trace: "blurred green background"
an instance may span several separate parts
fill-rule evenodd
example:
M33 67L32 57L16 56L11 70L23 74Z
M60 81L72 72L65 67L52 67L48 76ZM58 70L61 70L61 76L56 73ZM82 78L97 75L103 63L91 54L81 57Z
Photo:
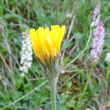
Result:
M35 28L37 29L40 26L45 26L43 27L50 26L55 24L62 25L67 25L67 30L63 42L62 41L61 53L65 52L63 60L65 66L69 62L77 57L85 47L90 33L90 26L92 19L92 13L97 3L97 0L0 0L0 23L3 27L3 30L0 35L0 109L11 103L15 101L43 83L46 79L42 76L42 72L34 54L33 55L33 62L32 67L23 79L20 75L21 71L19 70L20 62L20 53L22 46L22 34L26 29ZM107 85L107 76L109 69L110 65L105 62L105 57L107 52L110 52L110 1L105 0L101 0L101 20L104 24L106 30L104 46L102 54L99 63L95 68L87 90L81 102L80 106L80 110L85 110L90 107L93 110L106 110L102 108L104 107L109 110L110 108L106 108L107 103L110 102L110 86L109 88L110 80ZM62 74L60 76L58 84L58 94L57 98L58 110L74 110L79 97L83 89L87 79L91 65L90 55L89 55L91 47L93 35L92 37L86 51L80 56L74 62L70 68L69 68ZM35 91L25 97L21 100L10 106L5 109L7 110L36 110L41 107L45 110L51 110L51 103L49 85L47 82L46 84L42 86ZM67 39L68 33L72 24L73 23L72 29L69 35L69 39Z

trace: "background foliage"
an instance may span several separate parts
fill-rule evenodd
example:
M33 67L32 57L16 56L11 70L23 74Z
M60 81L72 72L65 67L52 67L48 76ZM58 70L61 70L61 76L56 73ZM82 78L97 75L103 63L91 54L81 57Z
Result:
M22 45L21 43L22 39L21 37L23 32L27 29L34 27L37 28L40 26L45 26L43 27L49 26L54 24L65 25L67 26L67 31L65 35L64 42L63 40L61 51L65 53L63 58L61 58L61 65L64 61L64 65L65 65L78 56L85 47L89 37L91 20L92 20L92 12L97 4L97 0L38 0L0 0L0 21L3 26L3 34L0 34L0 108L1 108L11 103L26 94L33 89L41 84L46 80L42 75L41 70L37 61L35 55L33 55L34 60L33 61L32 67L29 71L24 78L21 78L20 73L21 73L19 69L20 63L20 53ZM95 68L88 88L81 102L81 110L86 110L87 108L91 108L94 110L104 110L103 108L104 106L107 110L106 106L110 101L110 86L109 88L110 81L107 85L107 70L109 69L110 65L105 63L105 57L106 53L110 51L110 18L109 11L110 13L110 2L106 0L101 0L101 19L105 25L106 31L106 35L104 45L104 47L99 63ZM59 108L58 110L71 110L75 109L75 105L77 101L79 96L82 91L88 76L91 65L91 61L89 53L91 48L92 38L86 51L80 56L74 62L71 67L67 70L63 69L64 73L60 77L58 84L58 99L57 101ZM45 110L50 110L51 106L49 87L48 82L46 84L26 97L14 104L5 109L8 110L37 110L38 107L42 107ZM69 39L67 39L68 33L70 30L72 22L74 23L70 34L69 35ZM66 16L69 14L71 15L70 17Z

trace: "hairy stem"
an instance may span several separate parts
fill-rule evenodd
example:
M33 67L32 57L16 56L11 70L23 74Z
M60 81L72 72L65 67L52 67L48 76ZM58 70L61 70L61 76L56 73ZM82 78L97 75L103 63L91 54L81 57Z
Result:
M52 110L57 110L56 99L56 90L57 78L55 78L50 81L51 94L52 107Z

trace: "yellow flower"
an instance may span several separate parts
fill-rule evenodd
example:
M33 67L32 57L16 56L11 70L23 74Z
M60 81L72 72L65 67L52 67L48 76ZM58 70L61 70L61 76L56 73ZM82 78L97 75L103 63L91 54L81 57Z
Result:
M107 103L107 107L110 107L110 103Z
M47 26L46 28L40 27L36 30L34 29L30 29L31 42L32 42L33 49L37 57L41 60L44 65L45 63L46 58L49 62L50 56L54 61L55 56L56 58L57 56L58 55L60 51L60 47L62 40L64 36L65 30L65 26L60 27L59 25L52 25L51 27L51 31Z

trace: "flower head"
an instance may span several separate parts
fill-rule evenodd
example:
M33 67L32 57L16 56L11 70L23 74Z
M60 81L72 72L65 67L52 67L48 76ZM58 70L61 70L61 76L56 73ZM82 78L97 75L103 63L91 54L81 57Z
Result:
M38 110L44 110L42 108L38 108Z
M22 43L22 49L20 55L21 53L21 57L20 64L21 64L20 69L22 71L21 76L22 78L24 75L24 73L27 73L29 68L31 68L33 58L32 57L33 52L32 51L32 47L30 37L29 30L25 30L27 31L23 32L22 37L23 38Z
M96 29L94 29L94 34L95 38L94 36L93 41L92 49L90 54L93 59L94 64L95 63L98 63L98 61L100 57L103 47L104 39L105 35L105 31L104 24L101 22L100 21L97 25Z
M50 59L50 57L53 61L55 57L57 57L60 51L60 47L65 31L65 26L60 27L59 25L52 25L51 27L51 31L48 27L45 28L41 27L40 26L37 30L33 29L30 30L31 41L32 43L33 49L36 55L45 66L45 61L49 61Z
M91 24L92 27L97 26L98 22L99 24L100 16L100 12L101 2L102 1L98 0L98 2L93 12L93 20Z

